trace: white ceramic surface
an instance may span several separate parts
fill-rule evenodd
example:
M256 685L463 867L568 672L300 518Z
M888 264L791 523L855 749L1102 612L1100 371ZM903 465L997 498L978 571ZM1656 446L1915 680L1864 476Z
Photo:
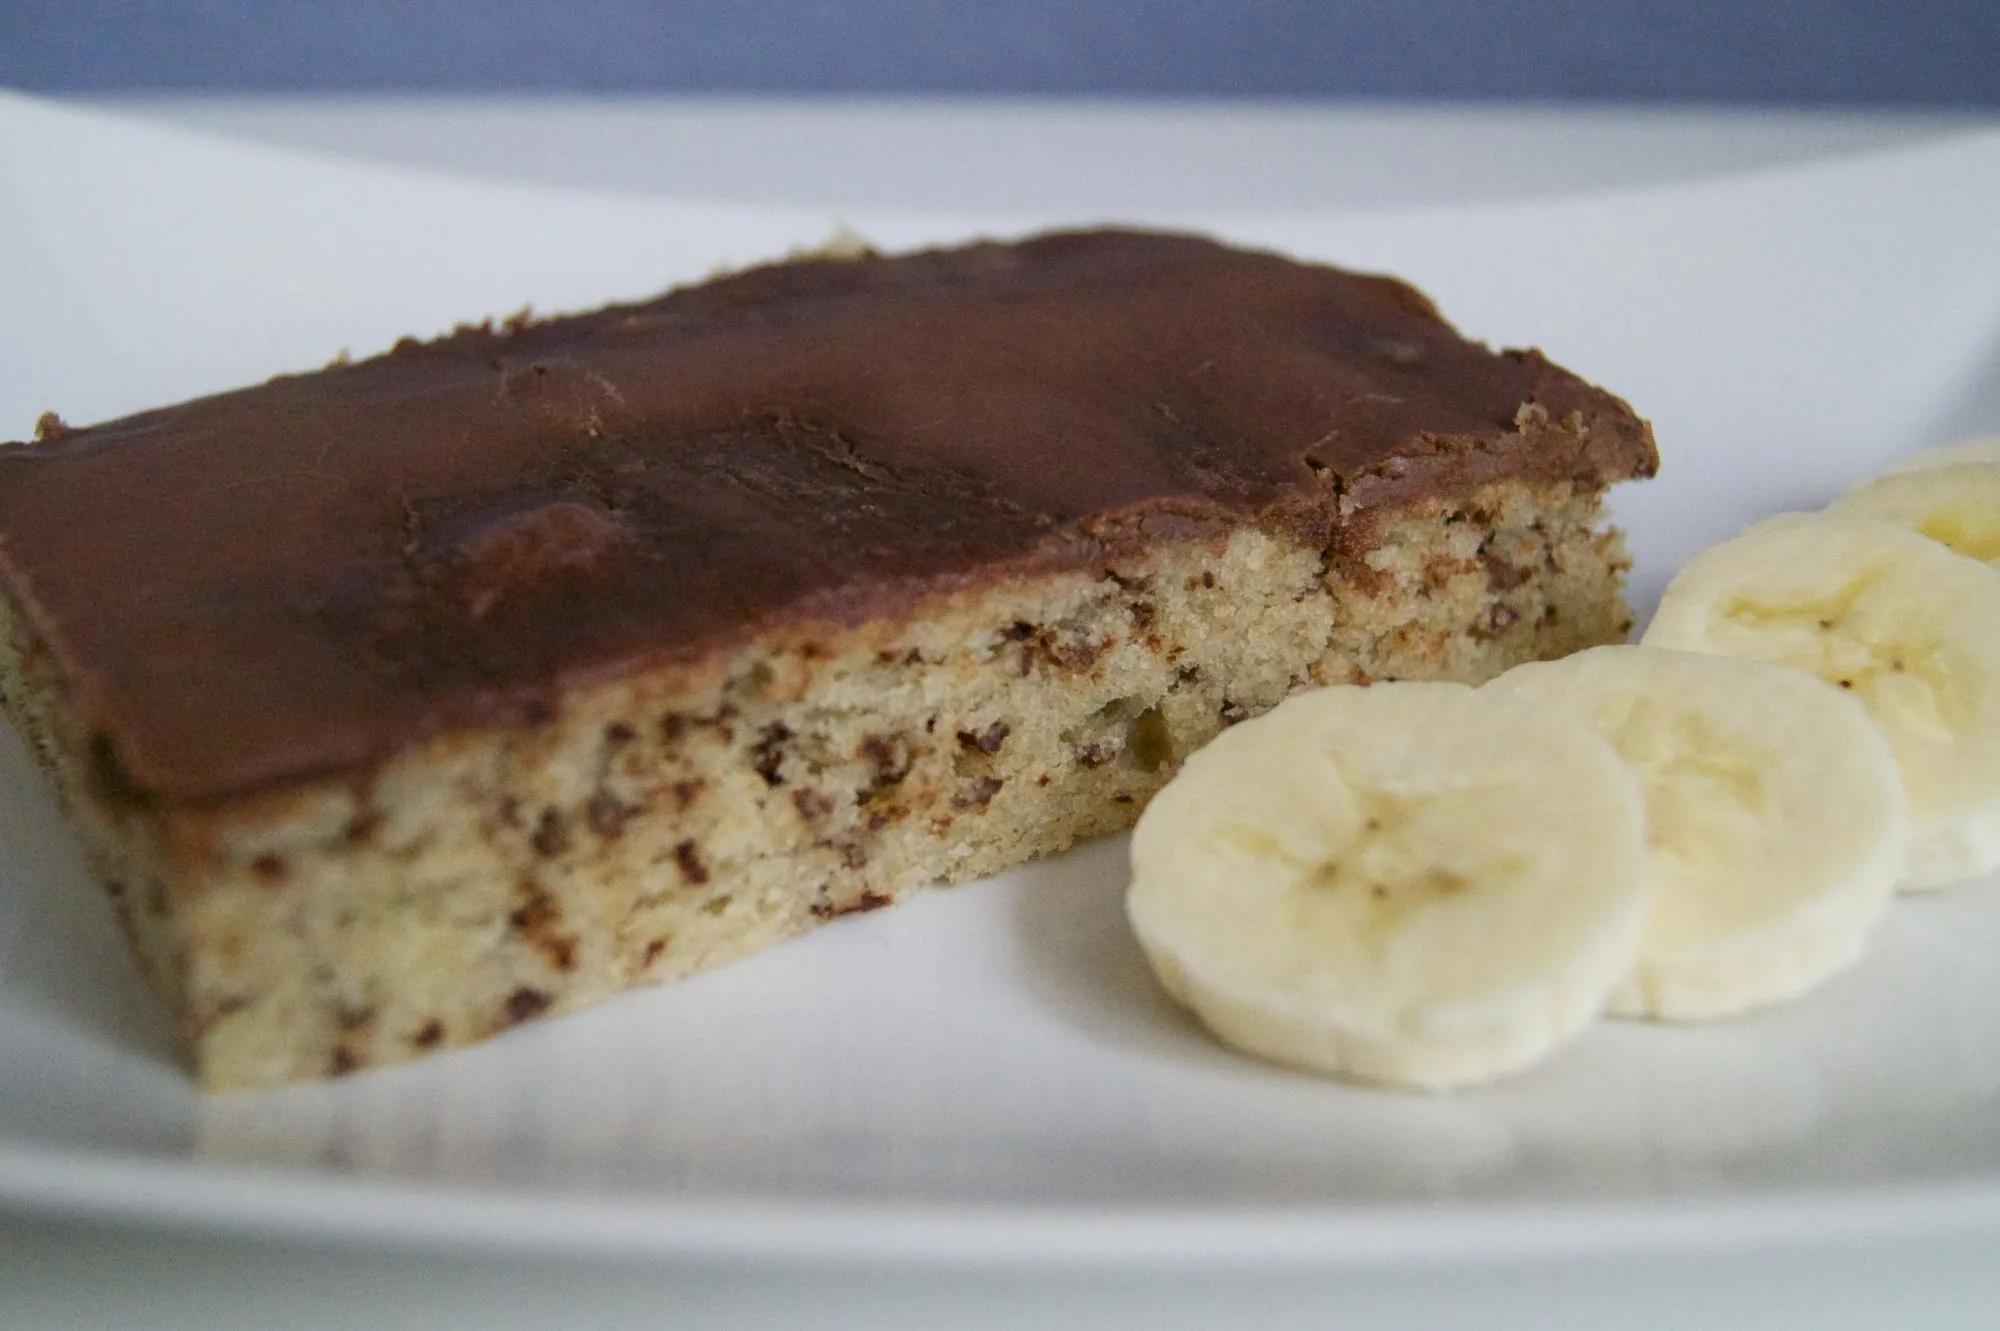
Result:
M1077 214L1215 210L1350 210L1573 195L1724 175L1914 144L1994 122L1991 113L1933 108L1808 111L1600 103L1559 105L1038 98L480 97L179 94L107 97L105 109L287 148L495 180L793 207L1007 210L1031 204Z
M203 1100L188 1085L39 781L11 739L0 750L0 1204L277 1231L519 1248L905 1263L1301 1263L1431 1261L1622 1247L1732 1246L1933 1230L2000 1232L2000 882L1898 903L1866 964L1793 1008L1698 1030L1607 1023L1547 1066L1492 1089L1437 1098L1344 1088L1234 1059L1212 1046L1155 992L1121 923L1119 841L832 927L735 967L419 1064L330 1086ZM1532 343L1625 394L1657 423L1667 467L1659 481L1620 497L1646 602L1689 552L1765 512L1819 502L1896 452L2000 423L2000 134L1724 181L1469 209L1342 215L1147 217L1413 277L1469 332L1501 343ZM588 306L819 238L831 216L453 182L230 145L0 99L0 285L16 315L0 324L0 435L20 435L45 406L81 422L289 369L491 310ZM892 245L1071 219L900 215L850 218Z

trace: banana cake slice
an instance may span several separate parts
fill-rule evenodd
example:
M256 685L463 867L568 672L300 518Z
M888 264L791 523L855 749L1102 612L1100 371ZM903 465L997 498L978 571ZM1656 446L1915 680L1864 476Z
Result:
M730 960L834 917L887 905L922 885L973 878L1129 824L1184 756L1223 728L1317 682L1484 678L1626 634L1621 542L1600 520L1606 486L1656 469L1650 430L1626 405L1529 351L1494 351L1460 337L1411 286L1178 235L1093 230L910 254L785 262L581 316L471 328L375 357L78 430L45 416L33 442L0 446L0 563L6 708L47 766L137 958L171 1004L202 1082L232 1088L338 1074L404 1059Z

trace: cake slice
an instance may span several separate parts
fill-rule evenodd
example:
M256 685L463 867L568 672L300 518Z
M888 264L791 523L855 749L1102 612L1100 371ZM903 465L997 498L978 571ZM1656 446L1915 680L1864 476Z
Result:
M917 887L983 875L1128 824L1186 754L1223 728L1317 682L1483 678L1626 634L1620 539L1599 523L1606 486L1656 469L1649 428L1621 401L1526 351L1495 352L1461 337L1409 286L1183 236L1102 230L882 258L786 262L578 317L463 329L440 340L80 430L45 416L35 442L0 447L0 586L5 586L5 705L47 765L137 957L172 1005L201 1080L212 1088L264 1085L388 1064L736 958L823 921L891 904Z

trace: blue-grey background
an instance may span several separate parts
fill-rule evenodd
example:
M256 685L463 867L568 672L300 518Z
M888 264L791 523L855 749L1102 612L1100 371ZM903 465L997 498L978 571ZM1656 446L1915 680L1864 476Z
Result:
M0 0L0 83L23 89L84 92L177 90L983 93L1651 100L1811 104L2000 105L2000 0L1192 0L653 0L277 0Z

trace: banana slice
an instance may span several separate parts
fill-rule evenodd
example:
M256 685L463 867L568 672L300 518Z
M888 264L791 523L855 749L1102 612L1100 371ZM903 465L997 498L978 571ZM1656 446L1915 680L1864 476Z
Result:
M2000 436L1966 440L1920 451L1902 459L1885 473L1890 475L1901 474L1967 463L2000 463Z
M1696 1020L1729 1015L1793 997L1855 961L1889 900L1907 848L1903 798L1893 754L1859 702L1805 673L1754 662L1640 646L1606 646L1555 661L1518 666L1484 687L1498 699L1562 712L1594 727L1636 771L1645 793L1647 836L1652 854L1652 913L1634 968L1611 997L1608 1009L1616 1015Z
M1892 523L1843 516L1794 514L1769 519L1696 557L1673 579L1643 640L1649 646L1672 647L1795 666L1855 694L1882 729L1897 760L1910 816L1911 840L1901 882L1905 888L1936 887L2000 866L2000 575Z
M1965 462L1891 474L1864 484L1830 506L1828 511L1842 516L1878 519L1915 531L1967 556L2000 568L2000 461L1983 463Z
M1149 806L1134 835L1128 918L1162 985L1226 1043L1269 1059L1350 1077L1436 1089L1485 1080L1532 1063L1587 1025L1631 965L1645 920L1647 866L1639 785L1612 748L1579 722L1508 706L1454 684L1393 683L1306 693L1224 734L1196 754Z

